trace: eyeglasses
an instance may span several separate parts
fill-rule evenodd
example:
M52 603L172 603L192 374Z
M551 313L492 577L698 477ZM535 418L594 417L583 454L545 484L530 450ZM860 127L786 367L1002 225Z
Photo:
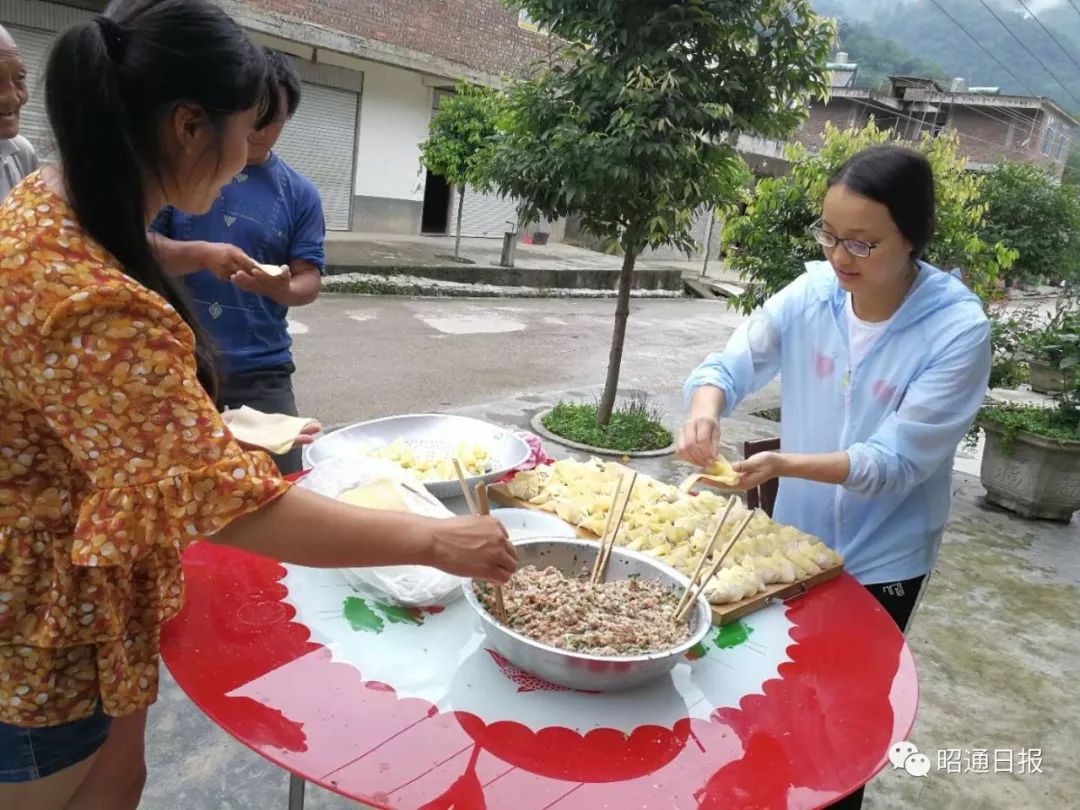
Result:
M818 243L825 248L834 248L840 243L848 253L857 258L867 258L879 244L853 239L842 239L822 228L818 222L810 227L810 233Z

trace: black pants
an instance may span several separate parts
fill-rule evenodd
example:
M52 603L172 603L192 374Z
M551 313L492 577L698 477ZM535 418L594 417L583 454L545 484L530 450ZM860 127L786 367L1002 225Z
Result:
M902 632L906 630L922 589L925 584L925 575L900 582L869 585L865 586L868 590L888 613ZM858 790L828 807L842 810L856 810L861 809L865 787Z
M264 412L298 416L291 378L296 366L290 363L280 366L228 376L221 380L217 400L218 410L235 409L245 406ZM272 457L281 474L289 474L302 470L302 452L300 448L294 448L285 454Z

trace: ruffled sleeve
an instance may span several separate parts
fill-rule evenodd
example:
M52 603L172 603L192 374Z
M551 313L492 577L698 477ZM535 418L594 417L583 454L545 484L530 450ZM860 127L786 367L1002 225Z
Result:
M125 564L145 556L157 546L177 547L213 533L283 494L289 488L266 454L242 452L223 424L213 403L197 381L193 334L174 309L154 294L122 282L110 281L70 296L53 307L43 324L22 383L30 398L88 483L79 507L71 553L74 564L92 566Z

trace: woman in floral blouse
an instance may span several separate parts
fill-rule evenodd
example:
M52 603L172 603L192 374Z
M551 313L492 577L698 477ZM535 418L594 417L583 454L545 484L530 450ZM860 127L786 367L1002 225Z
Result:
M265 454L244 452L230 437L208 395L214 377L192 316L160 268L146 240L146 226L165 204L201 214L246 161L248 136L256 126L266 83L266 61L237 25L207 0L117 0L103 16L75 26L58 38L48 64L45 95L61 161L24 181L0 207L0 658L0 808L135 808L146 776L142 750L147 707L157 696L159 628L179 611L183 603L182 547L202 537L301 565L332 567L393 564L429 564L456 574L505 581L517 565L503 528L491 518L430 519L354 508L287 486Z

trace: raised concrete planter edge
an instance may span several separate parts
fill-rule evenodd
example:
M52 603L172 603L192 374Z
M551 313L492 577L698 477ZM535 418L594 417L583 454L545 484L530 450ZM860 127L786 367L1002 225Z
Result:
M647 458L656 458L673 454L675 449L674 443L661 450L627 452L596 447L573 441L559 436L553 433L544 426L543 419L553 410L549 408L534 415L530 422L531 427L536 434L544 438L569 448L598 455L614 457Z

